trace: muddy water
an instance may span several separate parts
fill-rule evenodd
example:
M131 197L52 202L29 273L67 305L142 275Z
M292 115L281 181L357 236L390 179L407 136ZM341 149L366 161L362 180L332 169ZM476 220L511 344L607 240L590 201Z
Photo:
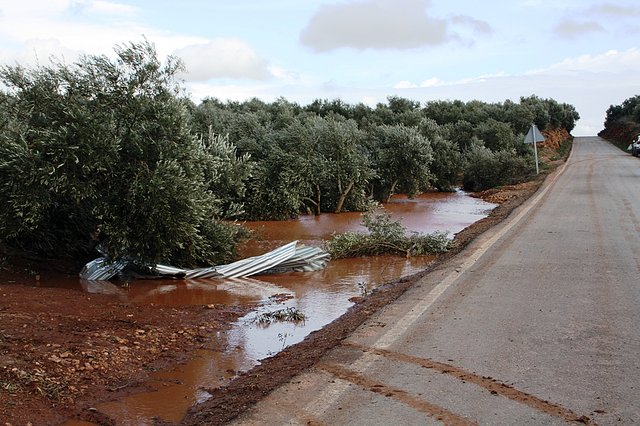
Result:
M227 304L260 303L260 308L239 320L228 333L219 332L215 337L228 348L225 353L199 352L194 360L171 371L156 374L151 384L155 391L136 395L96 407L116 420L118 424L133 425L153 424L153 416L172 422L179 421L189 406L206 399L208 395L204 388L221 386L239 372L247 370L264 358L276 353L287 346L301 341L307 334L322 327L344 313L352 304L349 299L355 296L362 296L382 283L419 271L430 261L429 257L407 259L402 257L383 256L330 261L326 270L309 273L295 273L229 280L136 281L124 286L107 282L79 283L85 291L113 294L117 298L136 303L149 303L173 306L192 304ZM401 196L395 198L384 207L410 231L422 232L445 231L453 234L488 214L494 205L470 197L462 192L439 194L427 194L411 200ZM280 222L250 222L245 225L256 232L256 238L243 248L243 255L248 256L263 253L285 243L295 240L311 245L319 245L334 232L362 230L359 213L345 213L302 217L296 220ZM297 308L307 319L301 323L277 322L265 325L256 320L261 314L290 307Z

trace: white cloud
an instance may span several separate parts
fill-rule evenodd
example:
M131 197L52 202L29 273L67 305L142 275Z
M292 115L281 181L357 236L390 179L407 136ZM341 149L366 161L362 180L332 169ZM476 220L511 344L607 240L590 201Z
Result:
M417 85L407 80L402 80L394 85L393 88L399 89L403 89L419 87Z
M320 7L300 35L302 43L318 52L324 52L345 47L359 49L410 49L419 47L440 45L450 41L459 41L461 36L452 30L452 24L470 26L474 33L488 33L492 31L487 23L467 16L458 15L448 20L427 15L427 10L431 0L360 0L351 3L327 4Z
M461 15L457 15L451 18L451 20L453 23L465 25L469 26L472 30L474 34L479 35L486 35L490 34L494 31L487 22L479 20L469 16Z
M109 54L113 52L114 45L142 39L143 34L147 35L151 41L170 37L128 19L135 12L133 8L113 2L95 1L50 0L46 1L30 0L21 0L2 5L0 17L0 38L5 44L3 62L12 62L18 59L31 63L35 62L34 51L45 50L50 54L57 56L67 56L70 51L94 54ZM110 17L106 21L102 20L104 16Z
M0 39L5 39L5 46L1 48L0 63L11 64L17 62L25 65L46 64L52 56L69 63L74 61L82 54L114 56L114 46L142 41L144 37L156 46L160 59L172 53L183 58L189 71L185 76L188 80L203 81L212 78L233 78L266 79L272 76L267 61L259 55L245 42L237 38L213 39L171 33L141 24L136 19L139 12L137 8L121 3L102 0L26 0L18 2L0 3Z
M583 55L576 57L567 58L562 61L543 69L530 70L529 74L558 74L595 73L618 73L622 72L637 73L640 68L640 50L637 48L632 48L625 51L610 50L601 54L593 55Z
M257 80L263 80L273 76L269 70L267 61L261 57L245 42L236 38L226 39L219 38L203 44L194 44L174 50L173 54L183 59L188 72L183 76L190 81L204 81L214 78L245 78Z
M420 87L432 87L440 85L442 85L444 82L439 79L434 77L423 81L420 83Z
M72 0L49 0L45 1L37 0L22 0L18 1L12 0L1 0L0 5L1 17L12 17L17 18L39 16L49 16L61 13L68 9L72 4Z
M192 100L197 103L208 97L224 100L243 101L256 97L267 102L273 101L282 95L273 92L273 87L264 84L234 85L227 84L219 85L207 83L195 82L191 83L187 82L187 90Z
M51 59L55 59L68 64L73 63L81 55L80 51L66 47L56 39L51 38L49 39L32 39L27 41L21 50L15 51L0 51L1 63L7 65L11 65L18 64L29 67L39 65L48 65Z
M383 101L373 96L362 96L361 100L359 101L366 105L372 107L376 106L377 102L378 103Z
M399 82L394 85L393 88L398 89L405 89L423 87L421 88L429 87L433 87L445 84L443 81L435 77L427 79L418 84L412 83L411 81L405 80Z
M623 18L628 17L636 17L640 16L640 7L634 6L623 6L618 4L608 3L593 6L587 10L587 14L594 16L599 17L603 15L608 15L614 17L619 17Z
M626 36L639 32L640 28L637 23L637 18L640 17L640 7L636 5L625 5L618 3L602 3L595 4L585 9L565 10L562 18L554 28L553 32L557 36L567 39L579 40L586 35L593 33L617 32Z
M583 36L586 34L596 32L601 32L605 30L597 21L579 21L572 19L564 19L556 25L554 29L555 34L563 38L575 38Z

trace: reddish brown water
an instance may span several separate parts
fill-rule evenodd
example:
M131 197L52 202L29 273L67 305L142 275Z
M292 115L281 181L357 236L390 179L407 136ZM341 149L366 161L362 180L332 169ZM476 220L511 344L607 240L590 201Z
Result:
M122 286L107 282L71 284L82 286L85 291L113 294L119 298L137 303L150 303L172 306L191 304L236 304L262 302L261 308L238 321L229 332L215 335L229 348L224 354L200 351L194 360L171 371L155 375L152 385L158 391L139 394L97 407L123 425L151 425L154 416L177 423L191 404L207 399L207 394L202 388L219 386L239 371L244 371L257 364L259 360L277 352L286 346L300 341L309 333L322 327L341 315L352 305L350 298L363 295L382 283L420 271L432 258L426 257L408 259L394 256L331 260L325 270L308 273L295 273L229 280L137 281ZM384 207L410 231L423 232L446 231L453 235L472 223L487 215L494 206L460 192L426 194L411 200L401 196L395 198ZM344 213L302 217L296 220L273 222L250 222L245 225L255 231L257 237L242 249L245 256L263 253L293 240L310 245L319 245L333 233L362 230L360 213ZM256 320L257 315L286 307L298 308L306 317L306 322L296 324L283 322L262 326ZM291 297L283 302L269 302L269 297L276 294L286 294Z

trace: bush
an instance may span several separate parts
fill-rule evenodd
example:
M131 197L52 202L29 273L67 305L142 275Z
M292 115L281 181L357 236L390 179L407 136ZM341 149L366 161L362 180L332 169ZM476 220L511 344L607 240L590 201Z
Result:
M446 233L438 232L431 234L412 233L408 236L404 227L397 221L391 220L390 214L370 210L363 214L362 224L368 229L369 233L353 232L348 232L340 234L334 234L330 240L326 242L325 247L333 259L385 254L400 254L408 256L416 256L446 252L450 244L450 240Z
M460 152L456 144L439 136L435 136L431 143L433 150L433 161L431 165L431 171L433 175L432 180L432 185L439 191L453 191L459 183L465 164L463 155Z
M235 244L241 233L239 228L219 221L223 214L237 212L238 204L223 206L211 190L205 176L218 176L215 170L226 170L233 149L227 145L202 143L191 134L187 105L175 77L182 65L171 58L164 67L159 61L152 45L145 42L116 48L117 58L114 62L103 56L86 56L73 66L56 63L27 70L19 66L0 68L0 81L8 90L0 96L0 110L3 114L0 130L0 243L47 257L73 257L83 261L96 255L95 248L99 245L113 258L127 257L146 263L168 262L185 266L223 262L233 257ZM242 193L237 186L229 185L229 192Z
M470 191L479 191L507 184L513 184L521 181L528 177L535 166L533 159L526 157L518 156L514 150L503 150L495 153L480 144L474 144L471 149L467 152L467 163L463 178L463 189Z

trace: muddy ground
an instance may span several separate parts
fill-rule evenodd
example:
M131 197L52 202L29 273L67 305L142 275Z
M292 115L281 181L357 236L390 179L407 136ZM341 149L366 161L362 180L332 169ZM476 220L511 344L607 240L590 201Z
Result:
M58 424L69 418L101 424L115 424L112 420L92 407L100 403L142 390L150 372L166 368L186 360L199 348L221 351L209 337L214 330L227 329L247 308L218 305L173 308L127 304L119 302L108 296L83 293L77 291L33 286L43 272L13 266L0 260L0 416L3 425ZM400 295L435 265L431 265L427 271L383 286L365 298L360 299L346 314L321 330L313 333L303 341L266 360L250 371L239 375L224 388L211 390L213 397L205 403L191 408L182 423L191 425L221 424L235 417L270 391L314 363L327 351L355 330L368 316ZM535 192L542 182L542 175L534 181L478 194L489 201L501 204L489 216L457 234L453 250L435 260L440 263L459 251L475 237L508 216L510 212Z

